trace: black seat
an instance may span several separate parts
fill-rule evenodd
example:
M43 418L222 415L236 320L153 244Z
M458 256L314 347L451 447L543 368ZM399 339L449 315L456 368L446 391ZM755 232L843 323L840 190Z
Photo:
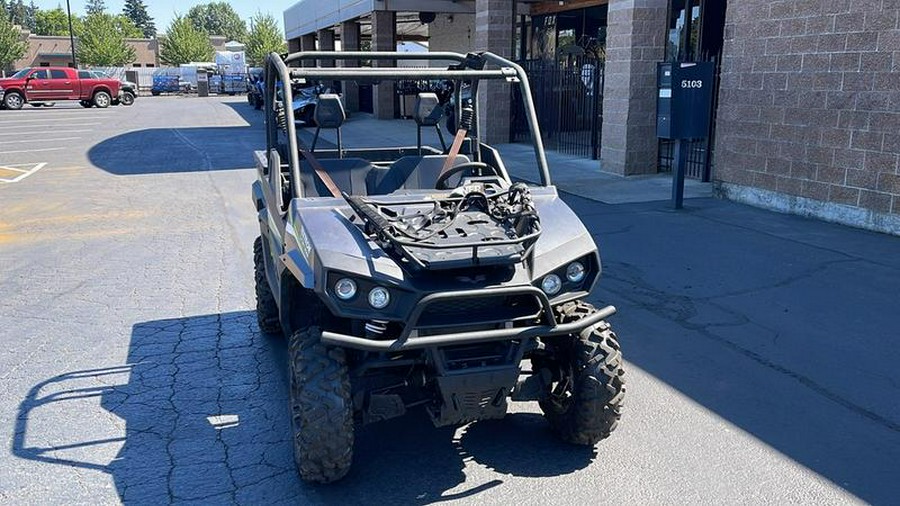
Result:
M443 108L440 104L438 97L435 93L418 93L414 107L414 119L417 125L417 141L418 153L422 155L422 127L433 127L435 128L441 143L443 151L447 150L443 135L440 128L439 122L443 115Z
M369 186L368 190L370 195L385 195L401 189L412 190L434 189L448 155L427 155L425 156L405 156L398 159L388 169L376 169L371 171L368 180ZM471 160L466 155L458 155L454 161L454 165L467 163ZM453 176L449 182L451 186L459 180L459 176Z
M317 127L315 131L310 151L314 152L321 128L335 129L337 137L337 147L340 159L343 157L341 127L346 118L346 115L340 100L340 96L336 94L320 94L318 99L314 114Z
M351 195L368 196L367 176L373 167L369 161L359 158L345 158L343 159L325 159L319 161L322 166L340 190ZM332 196L327 187L317 175L311 165L305 160L301 160L300 177L304 197L311 197Z

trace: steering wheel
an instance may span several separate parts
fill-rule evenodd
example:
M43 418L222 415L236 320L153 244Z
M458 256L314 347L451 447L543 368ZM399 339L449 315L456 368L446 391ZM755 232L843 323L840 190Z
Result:
M446 184L450 177L469 169L488 169L490 173L496 176L500 176L500 174L496 168L488 164L481 162L466 162L451 167L438 177L438 179L435 184L435 188L439 190L445 190L449 189Z

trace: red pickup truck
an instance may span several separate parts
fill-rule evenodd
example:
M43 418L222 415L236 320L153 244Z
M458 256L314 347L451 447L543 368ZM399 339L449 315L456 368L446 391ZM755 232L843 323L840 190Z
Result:
M114 98L119 99L121 91L121 82L114 79L79 78L79 70L65 67L41 67L37 68L26 68L17 72L9 78L0 79L0 95L2 95L2 105L8 109L20 109L26 102L45 103L66 100L78 100L86 107L94 105L102 109L112 104Z

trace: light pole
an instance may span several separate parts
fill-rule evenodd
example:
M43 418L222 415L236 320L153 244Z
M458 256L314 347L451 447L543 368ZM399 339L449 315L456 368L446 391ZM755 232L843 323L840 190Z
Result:
M70 0L66 0L67 7L68 21L70 40L71 49L72 57L72 64L73 68L77 68L77 64L75 47L73 30L72 19L70 4Z

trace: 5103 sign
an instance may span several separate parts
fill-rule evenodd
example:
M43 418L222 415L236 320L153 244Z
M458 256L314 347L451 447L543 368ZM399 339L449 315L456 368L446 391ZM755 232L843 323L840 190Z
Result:
M703 80L681 80L681 88L685 89L688 88L702 88L703 84Z

